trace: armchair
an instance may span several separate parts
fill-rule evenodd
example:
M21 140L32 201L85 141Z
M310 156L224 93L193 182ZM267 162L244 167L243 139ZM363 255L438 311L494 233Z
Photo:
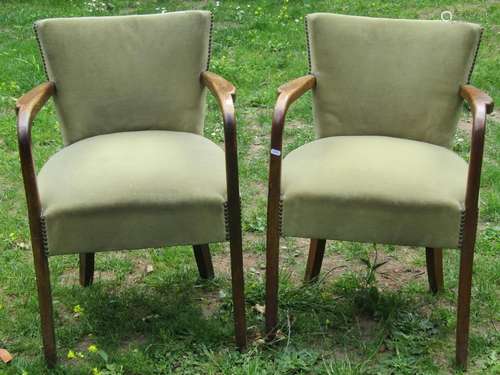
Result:
M305 277L306 282L316 281L320 271L327 239L425 247L430 290L435 293L443 289L442 248L459 248L461 255L457 314L456 360L459 365L466 367L473 258L478 212L478 198L486 116L494 107L490 97L468 84L479 45L481 28L475 24L433 21L393 20L319 13L306 16L310 74L279 87L272 126L269 175L266 286L266 333L273 338L278 324L278 281L280 236L311 238ZM314 123L318 139L290 152L283 160L282 137L286 114L290 105L309 89L313 92ZM450 149L463 100L469 102L473 115L473 129L469 165Z
M34 24L48 80L20 98L16 105L20 161L26 194L38 292L44 353L49 368L57 362L48 256L78 253L80 258L80 284L86 286L92 285L95 252L177 245L192 245L200 277L212 278L214 274L208 243L229 241L230 247L236 344L243 349L246 344L246 332L236 129L234 104L235 87L223 78L208 71L212 22L210 12L190 11L157 15L47 19ZM33 162L31 129L37 113L51 96L55 102L65 146L49 159L37 174ZM217 98L224 122L225 151L203 136L205 87Z

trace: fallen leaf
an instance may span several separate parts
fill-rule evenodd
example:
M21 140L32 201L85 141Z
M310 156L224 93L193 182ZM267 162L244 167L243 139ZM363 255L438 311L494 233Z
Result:
M11 354L5 349L0 349L0 359L5 363L9 363L13 358Z
M154 271L154 269L153 265L149 264L147 265L146 265L145 269L145 273L148 274Z

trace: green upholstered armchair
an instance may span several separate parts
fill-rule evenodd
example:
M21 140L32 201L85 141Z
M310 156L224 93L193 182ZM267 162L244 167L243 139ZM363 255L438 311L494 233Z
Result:
M319 275L326 239L426 247L428 277L431 290L435 293L443 287L442 264L442 248L457 248L461 254L458 307L456 360L461 365L466 365L473 255L477 223L479 186L486 114L492 111L493 103L487 95L468 85L481 37L481 27L475 24L452 22L381 19L330 14L311 14L306 17L310 73L280 87L273 119L270 158L267 242L266 313L266 330L272 337L277 325L279 235L311 239L305 279L312 282ZM317 139L292 151L282 160L282 138L285 115L292 102L312 88L314 120ZM468 164L450 149L464 98L469 103L473 116L471 156Z
M230 246L236 341L240 349L246 345L239 190L234 102L235 88L231 83L208 71L212 26L211 13L203 11L189 11L155 15L51 19L35 22L35 28L48 80L17 101L19 148L27 202L38 289L45 358L50 366L57 362L48 261L48 256L75 253L80 254L80 282L84 287L92 283L95 251L145 248L172 245L192 245L201 278L214 277L208 243L230 240ZM65 146L49 159L37 175L34 168L31 140L31 127L36 114L50 97L54 99ZM206 86L219 101L224 123L225 152L203 135Z

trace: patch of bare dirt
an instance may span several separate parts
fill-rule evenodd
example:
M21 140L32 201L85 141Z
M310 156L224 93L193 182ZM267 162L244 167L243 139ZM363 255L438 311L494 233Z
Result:
M265 266L265 254L263 253L243 252L243 258L244 270L247 272L253 272L258 275L264 272ZM221 274L230 275L230 257L228 253L224 252L213 256L213 261L214 271L217 275Z
M200 305L203 317L207 319L213 316L219 309L221 304L221 300L219 292L214 291L212 292L205 292L201 298L200 296Z
M77 265L75 268L69 269L63 272L59 278L59 283L68 286L79 285L79 270ZM111 271L101 271L96 269L94 273L94 282L104 281L111 280L115 279L115 274Z
M364 315L360 315L355 317L355 323L360 334L361 341L369 341L377 336L377 332L378 322Z
M464 118L459 121L457 125L457 127L459 130L464 132L468 135L470 135L472 131L472 121L470 117L468 118Z
M385 289L395 290L399 289L407 283L416 279L425 278L426 273L424 268L413 267L405 263L402 263L393 258L389 258L388 262L379 268L378 273L378 283Z
M141 281L147 274L153 271L151 267L151 261L141 258L135 258L131 260L134 265L133 271L128 274L125 281L126 285L130 284L134 284Z
M311 123L307 123L297 120L292 120L288 122L287 121L286 127L289 128L298 129L311 128L312 126L312 124Z

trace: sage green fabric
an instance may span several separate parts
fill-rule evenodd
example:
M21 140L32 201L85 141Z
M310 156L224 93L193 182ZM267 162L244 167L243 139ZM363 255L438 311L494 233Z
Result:
M55 82L57 91L54 99L59 117L64 141L66 145L91 136L124 131L151 130L169 130L202 133L205 101L205 91L200 83L200 73L207 69L211 23L211 14L205 11L188 11L149 15L47 19L34 23L45 63L48 79Z
M338 136L319 139L300 147L286 156L283 162L282 183L282 234L286 236L405 245L452 248L459 247L461 228L461 218L464 205L467 170L467 164L455 153L444 147L411 140L380 136Z
M42 206L42 214L46 228L48 250L50 255L69 253L141 248L183 244L199 244L226 241L224 210L226 195L225 165L223 149L202 136L186 132L152 131L132 131L91 137L67 146L51 157L39 172L38 182Z
M397 137L423 141L447 147L451 145L462 101L459 95L459 86L467 82L473 63L481 32L480 26L471 23L416 20L383 19L320 13L307 15L311 71L317 78L317 85L313 96L314 114L317 136L322 137L345 135L376 135Z

